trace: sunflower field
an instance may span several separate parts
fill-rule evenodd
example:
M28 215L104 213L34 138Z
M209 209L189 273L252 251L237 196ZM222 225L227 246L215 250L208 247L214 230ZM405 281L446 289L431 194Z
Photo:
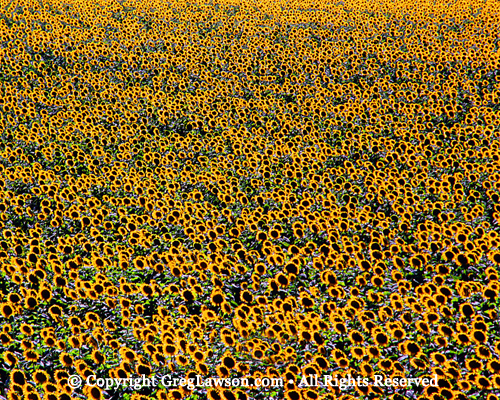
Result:
M388 0L208 0L0 0L0 400L112 400L248 399L277 400L363 399L498 400L500 396L499 270L500 262L500 2L493 0L417 1ZM190 388L185 385L128 386L74 385L79 381L162 376L180 380L198 376L236 379L285 379L279 387L228 387L224 385ZM304 376L437 378L437 385L355 386L301 385Z

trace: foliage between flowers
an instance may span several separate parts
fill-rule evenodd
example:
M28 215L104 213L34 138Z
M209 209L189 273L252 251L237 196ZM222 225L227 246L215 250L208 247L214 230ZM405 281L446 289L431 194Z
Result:
M358 398L375 399L498 399L500 384L498 301L500 190L498 2L412 2L217 1L208 3L103 0L65 2L24 0L3 3L0 24L1 57L0 134L0 296L0 394L9 399L278 399ZM296 381L308 374L403 377L439 376L438 388L299 388L296 383L279 388L216 388L70 389L69 375L108 377L147 375L246 377L285 377Z

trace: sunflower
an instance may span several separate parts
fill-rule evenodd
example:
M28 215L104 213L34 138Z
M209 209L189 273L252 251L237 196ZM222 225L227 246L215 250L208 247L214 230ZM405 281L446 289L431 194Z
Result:
M252 303L254 299L254 297L251 292L247 290L243 290L240 294L240 299L246 303Z
M372 377L374 374L374 370L372 366L369 363L365 362L364 362L359 365L359 367L361 375L362 375L366 377Z
M333 327L336 333L337 332L339 334L346 334L347 332L347 328L345 324L340 322L336 323L335 323Z
M480 330L474 330L471 335L472 340L477 344L481 344L485 343L488 339L488 335L484 332Z
M265 274L267 269L266 268L265 264L261 263L259 263L255 265L254 270L257 275L263 275Z
M13 369L10 374L10 379L12 383L21 386L23 386L27 384L27 380L25 375L23 371L17 369Z
M20 330L24 335L29 336L33 335L34 332L32 326L28 324L21 324Z
M403 340L406 336L406 331L403 329L399 327L397 327L391 330L390 329L391 336L397 340Z
M50 377L46 372L41 370L38 370L34 372L32 376L34 381L37 385L41 385L49 382L50 378Z
M136 353L132 350L126 347L122 347L121 349L120 347L119 353L124 361L127 362L133 362L137 357Z
M386 358L378 361L377 366L383 371L389 371L392 369L393 363L391 359L387 358Z
M219 365L216 369L217 375L220 377L225 378L230 376L230 369L223 365Z
M3 316L7 319L11 316L13 315L14 311L13 307L9 304L7 303L5 303L0 306L0 310Z
M202 310L202 315L204 320L210 321L215 320L217 319L217 315L214 311L207 308L206 308Z
M415 324L418 331L424 334L430 334L431 330L427 323L423 321L417 321L416 324Z
M29 361L34 362L38 361L39 357L39 354L35 352L36 351L30 349L26 349L23 354L25 359L25 360Z
M440 319L439 314L438 314L434 312L430 312L426 314L425 315L425 320L429 323L433 324L439 322Z
M376 359L380 358L380 349L376 346L370 346L366 349L366 353L370 358L374 359Z
M274 282L276 282L278 286L282 288L286 288L289 284L289 277L288 277L284 274L280 272L280 273L277 274L275 280L274 278ZM292 274L291 277L293 276Z
M228 356L223 357L221 361L224 366L229 369L233 369L236 365L235 359L228 355Z
M345 357L341 357L335 360L338 366L343 369L347 368L349 365L349 360Z
M448 325L440 324L439 325L437 329L437 330L442 336L449 337L453 336L454 332Z
M206 356L205 353L199 350L196 350L192 355L193 359L198 363L202 363L205 359Z
M226 334L221 335L221 339L223 343L227 346L231 347L235 345L237 342L234 336L230 333Z
M387 346L388 345L390 340L388 335L384 332L379 332L375 334L373 339L378 346L383 347Z
M487 390L491 388L491 382L488 378L481 375L478 375L476 378L476 383L479 388L483 390Z
M472 386L470 381L468 380L462 380L458 382L458 385L462 391L467 392L471 390ZM475 383L474 381L475 379L472 381Z
M474 372L479 371L483 369L483 364L481 361L474 359L470 359L466 360L466 368L470 371Z
M303 399L303 398L300 392L292 389L285 392L285 399L288 400L299 400Z
M371 279L371 283L376 287L382 287L384 284L384 279L382 277L378 276L373 276Z
M301 298L300 302L305 309L306 307L306 309L314 307L315 303L315 301L308 296L306 295Z
M469 318L475 315L475 311L471 304L469 303L465 303L460 306L460 312L464 317Z
M260 348L255 348L252 353L253 358L260 360L261 359L264 357L264 353L262 349Z
M448 345L448 339L442 336L436 336L434 339L434 343L436 343L436 347L437 346L443 349L447 347Z
M15 366L17 364L18 360L18 359L14 354L14 353L7 351L5 351L3 355L3 360L4 358L5 362L11 366Z
M102 393L99 387L95 386L93 386L88 392L89 398L92 400L101 400L103 397Z
M136 371L137 375L142 376L142 375L147 376L151 375L151 368L150 366L143 363L138 363L136 367Z
M91 357L94 362L94 363L99 365L104 363L106 361L106 357L99 351L98 350L94 350L92 353Z
M73 359L68 353L64 352L62 352L59 357L59 360L64 367L71 367L73 364Z
M232 390L224 389L221 394L222 395L222 399L220 400L235 400L237 399L236 395Z
M440 365L442 365L446 363L447 359L446 355L443 354L439 352L436 352L431 355L431 359L436 363Z
M232 310L232 308L230 304L228 302L224 301L221 305L221 309L223 313L227 314L231 314Z
M414 356L418 354L421 350L419 345L413 341L408 341L403 344L404 353L407 354Z
M455 338L458 342L460 345L465 346L469 344L470 342L470 338L468 334L464 333L457 333L455 336Z
M361 344L364 342L364 338L361 332L357 331L358 330L354 330L349 332L349 337L352 343L357 344Z
M181 366L185 366L189 363L189 359L185 356L181 354L179 355L177 355L176 360Z

